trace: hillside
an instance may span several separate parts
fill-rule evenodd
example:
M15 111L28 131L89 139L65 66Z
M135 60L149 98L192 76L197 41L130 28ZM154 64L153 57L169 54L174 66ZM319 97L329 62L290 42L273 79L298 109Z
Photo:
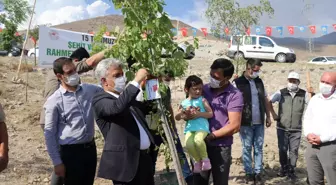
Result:
M72 22L52 26L52 27L61 29L74 31L79 32L83 32L87 33L91 32L95 32L99 31L101 25L106 25L108 30L113 30L118 26L121 30L124 28L123 17L122 15L110 15L106 16L102 16L94 18L83 20ZM192 36L193 34L191 28L193 27L181 21L179 21L178 27L181 28L188 28L188 36ZM33 48L33 44L31 40L29 40L26 48ZM199 37L204 37L203 33L199 30L198 29L196 36ZM171 20L172 23L174 27L177 27L177 20ZM210 35L206 37L208 38L206 39L213 39L215 38ZM25 34L25 30L21 30L23 31L19 31L20 34Z
M279 45L281 45L304 50L308 48L308 38L304 38L288 37L272 37L273 40ZM336 32L333 32L326 35L324 35L320 37L313 38L312 40L314 44L314 50L317 51L317 52L323 50L321 49L327 45L336 45Z

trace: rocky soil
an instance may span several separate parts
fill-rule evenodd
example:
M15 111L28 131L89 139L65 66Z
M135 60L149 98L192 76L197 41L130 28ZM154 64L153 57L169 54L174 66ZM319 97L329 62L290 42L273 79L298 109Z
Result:
M16 73L18 58L0 58L0 101L4 107L7 117L7 122L10 141L10 160L8 169L0 174L0 185L23 185L32 184L45 185L49 184L52 167L47 153L45 148L42 130L39 125L39 116L43 102L42 93L46 71L32 68L30 64L23 66L31 71L28 74L28 80L25 72L19 73L22 80L14 83L12 80ZM317 89L319 78L324 70L335 70L335 66L313 66L307 65L303 62L299 62L292 64L264 63L261 76L264 81L268 94L270 95L287 84L286 79L289 72L293 70L301 74L302 82L301 87L305 88L306 82L306 72L309 71L311 75L311 81L313 88ZM190 61L190 69L189 73L199 75L207 83L209 76L209 67L214 58L223 57L226 46L226 43L214 42L202 42L196 53L197 57ZM267 179L267 184L281 184L286 185L290 183L284 179L276 177L276 173L279 168L276 130L274 125L270 128L266 129L265 134L264 157L265 178ZM241 184L241 180L244 174L240 158L241 154L241 143L238 135L236 133L233 148L233 164L231 168L230 181L231 185ZM174 108L177 108L177 104L185 97L182 91L185 77L177 80L172 84ZM303 149L301 149L297 172L300 180L297 184L304 184L306 176L305 164L303 158ZM163 155L158 158L157 172L162 172L165 168ZM99 157L102 150L103 142L97 131L97 140ZM107 185L112 182L97 178L95 182L96 185ZM86 77L83 77L84 81L94 83L90 72ZM182 132L184 123L180 122L178 123L181 139L183 140Z

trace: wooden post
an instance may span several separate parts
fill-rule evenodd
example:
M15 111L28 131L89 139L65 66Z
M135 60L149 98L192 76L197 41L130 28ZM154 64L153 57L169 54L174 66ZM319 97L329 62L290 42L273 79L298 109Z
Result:
M26 67L26 82L25 87L26 85L25 90L25 94L26 102L28 102L28 83L29 73L29 69L30 68ZM27 57L25 57L25 62L28 67Z
M306 74L307 76L307 91L310 91L311 88L310 75L309 69ZM308 93L309 99L311 99L312 95L311 93Z
M37 64L36 57L36 42L34 42L34 66L38 65Z
M37 0L34 0L33 8L32 11L28 27L26 31L26 36L23 46L20 58L20 61L18 67L16 76L15 80L18 80L21 66L22 62L23 54L24 56L24 51L26 47L27 41L29 37L29 33L31 24L35 9L36 1Z
M180 160L176 149L174 138L169 128L169 125L166 114L164 113L166 112L165 108L162 103L162 99L158 99L158 104L161 111L161 118L163 122L162 124L168 144L173 161L177 177L179 185L185 185L185 181L183 176L182 171Z

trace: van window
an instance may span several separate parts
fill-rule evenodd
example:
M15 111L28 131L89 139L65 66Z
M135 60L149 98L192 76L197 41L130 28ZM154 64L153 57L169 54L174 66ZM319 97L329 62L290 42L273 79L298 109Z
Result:
M259 38L259 45L266 47L274 47L274 44L272 43L273 42L268 39L269 38L259 37Z
M256 45L256 43L257 37L253 36L246 36L245 38L244 45Z
M232 45L237 45L237 40L236 42L237 38L238 37L232 37ZM243 41L243 37L239 37L239 45L242 45Z
M321 62L326 59L323 57L318 57L314 59L311 61L316 62Z

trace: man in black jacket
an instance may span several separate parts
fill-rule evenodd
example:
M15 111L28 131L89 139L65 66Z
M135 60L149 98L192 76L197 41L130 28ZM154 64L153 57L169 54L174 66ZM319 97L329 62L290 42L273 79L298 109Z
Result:
M270 114L270 105L266 91L264 85L262 81L259 77L260 69L262 65L260 60L249 59L246 64L246 71L244 71L243 75L235 79L233 83L243 94L244 101L244 105L241 122L240 135L243 147L243 160L244 168L246 175L246 179L245 177L246 184L263 184L263 179L262 181L261 175L263 168L263 154L264 132L264 124L266 121L266 126L269 127L271 126ZM252 169L252 148L254 148L254 169ZM265 115L267 116L265 120Z
M154 139L150 133L142 111L140 109L138 103L135 99L139 92L139 84L144 81L148 74L145 69L140 69L133 80L126 87L126 80L123 72L121 63L115 59L106 59L99 63L96 69L96 75L105 91L97 94L93 100L93 105L97 123L105 139L105 143L99 167L98 176L103 178L112 180L114 185L154 185L154 179L152 171L152 161L148 152L150 146Z

